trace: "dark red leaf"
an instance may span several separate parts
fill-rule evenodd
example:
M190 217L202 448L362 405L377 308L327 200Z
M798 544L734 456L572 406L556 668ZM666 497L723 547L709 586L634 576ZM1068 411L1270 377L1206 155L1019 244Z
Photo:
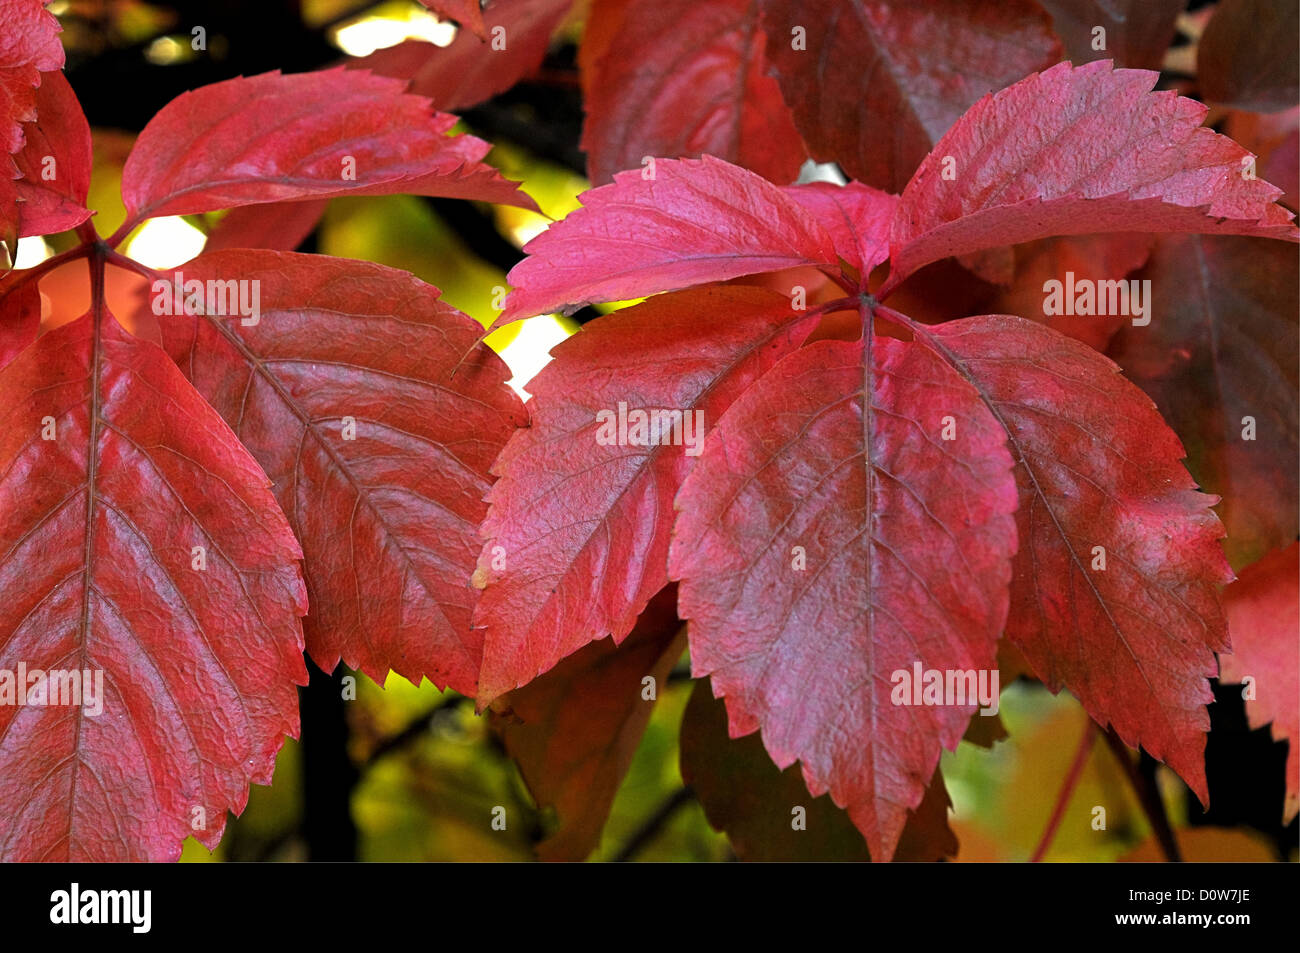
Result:
M897 193L947 128L975 101L1059 60L1060 47L1049 28L1049 19L1032 0L1000 0L996 3L971 3L964 0L872 0L761 0L768 38L768 54L802 135L817 160L838 162L848 176Z
M713 698L706 682L697 683L683 718L680 752L681 774L699 800L711 825L725 832L739 860L769 862L825 862L870 861L866 844L846 814L825 796L810 798L798 769L793 765L780 772L772 763L756 735L730 740L725 705ZM946 820L950 802L938 768L919 807L908 819L894 856L895 861L932 861L955 855L959 845ZM795 808L804 808L803 829L793 827ZM995 719L974 718L971 725Z
M1296 539L1300 485L1294 462L1300 454L1297 390L1300 386L1300 294L1300 275L1295 248L1263 240L1198 236L1166 236L1157 243L1150 265L1138 277L1150 280L1153 314L1150 326L1124 328L1110 351L1128 375L1152 397L1187 449L1189 470L1206 489L1223 496L1217 508L1227 530L1226 550L1233 565L1243 566Z
M580 861L597 849L608 813L650 719L657 694L666 687L668 674L685 649L684 625L676 616L676 586L670 586L653 598L621 646L606 638L588 645L527 686L507 694L493 706L509 710L498 719L505 748L515 760L537 804L555 809L559 825L537 846L540 859ZM644 678L654 678L654 693L647 699Z
M584 76L586 120L582 141L593 183L607 183L617 171L641 167L644 157L715 156L752 170L774 182L793 182L807 154L775 80L768 75L763 36L758 20L758 0L634 0L620 4L593 4L588 27L612 38L595 61L585 65L593 75ZM601 25L601 19L615 18L617 30Z
M1046 314L1047 294L1045 287L1049 281L1061 282L1063 296L1070 281L1076 289L1081 282L1125 280L1148 260L1154 239L1142 233L1113 233L1104 235L1067 236L1044 239L1014 247L1014 272L1009 286L998 290L982 308L991 313L1007 313L1035 320L1101 351L1120 328L1143 317L1123 314ZM950 317L962 317L966 314L954 314Z
M619 173L612 184L583 193L583 206L524 246L529 256L509 272L513 287L496 325L535 315L574 308L590 302L624 300L696 284L810 264L838 265L838 251L829 234L788 193L753 173L705 155L702 159L660 160L642 170Z
M211 849L221 837L227 810L242 811L250 782L268 784L283 736L298 734L295 684L306 683L299 616L307 609L298 547L256 463L159 348L129 336L101 310L49 332L0 372L0 474L0 669L88 670L102 672L102 713L93 702L80 707L0 704L0 858L7 860L161 860L179 857L181 842L191 834Z
M307 200L235 208L224 216L210 234L203 250L209 253L222 250L261 248L282 251L294 251L316 227L328 206L328 200Z
M1300 11L1295 3L1272 0L1220 0L1198 46L1197 69L1201 92L1206 100L1251 110L1274 111L1295 107L1300 99L1300 59L1293 39L1300 33Z
M1067 55L1076 64L1102 59L1113 60L1116 66L1157 70L1161 68L1164 56L1174 37L1178 15L1187 7L1187 0L1039 0L1051 16L1055 32L1063 39Z
M1297 241L1291 213L1272 203L1281 190L1247 174L1249 155L1232 141L1201 126L1207 108L1170 92L1151 92L1158 74L1135 70L1114 70L1104 61L1075 68L1063 63L975 104L935 147L903 192L891 240L892 272L883 294L922 265L941 258L1050 236L1120 231L1251 234Z
M1242 572L1241 577L1225 591L1225 604L1232 641L1232 653L1220 656L1223 682L1237 682L1252 678L1254 694L1246 700L1246 709L1250 725L1256 729L1271 722L1273 738L1288 743L1283 823L1288 824L1300 808L1300 670L1296 634L1300 629L1300 545L1293 543L1284 550L1275 551Z
M382 683L390 668L418 683L421 677L473 695L481 651L480 635L469 628L475 592L470 585L490 478L487 469L523 416L503 363L477 341L480 325L439 300L438 291L405 273L364 262L266 251L227 251L201 256L182 268L185 281L258 281L261 314L255 326L236 316L161 317L165 348L206 399L221 413L273 481L275 493L303 547L312 612L304 624L311 657L328 672L342 660Z
M123 196L132 221L159 215L187 214L251 204L352 195L404 193L464 198L535 207L527 196L481 161L491 147L472 136L448 136L456 117L431 111L425 98L405 94L403 82L358 71L333 70L291 75L275 72L219 82L182 95L163 108L142 131L123 169Z
M696 457L705 432L747 386L812 332L818 317L792 310L790 298L764 288L703 288L666 296L597 319L554 349L554 358L529 385L531 426L513 436L492 470L501 478L488 495L492 506L482 531L486 539L475 576L484 591L475 613L475 624L486 628L478 699L481 707L500 694L527 683L566 656L610 632L621 643L650 598L667 583L667 555L673 520L673 499ZM684 420L675 443L632 444L617 432L620 402L626 411L680 411ZM602 442L603 413L614 414L614 442Z
M549 47L551 37L568 12L573 0L493 0L483 12L489 40L485 43L468 31L461 31L449 46L441 47L422 41L409 41L350 62L349 66L411 81L411 92L430 99L441 110L464 110L509 89L538 69Z
M872 858L891 859L909 811L919 806L943 747L955 748L977 703L917 707L892 703L892 673L914 669L991 670L1004 621L1015 536L1015 487L1004 435L971 386L927 349L907 342L878 337L867 342L823 341L802 348L779 363L727 410L680 493L669 574L680 581L680 613L688 619L693 674L712 677L714 690L726 698L733 738L761 728L763 743L780 769L800 760L809 791L816 797L828 789L866 837ZM941 439L947 424L955 440Z

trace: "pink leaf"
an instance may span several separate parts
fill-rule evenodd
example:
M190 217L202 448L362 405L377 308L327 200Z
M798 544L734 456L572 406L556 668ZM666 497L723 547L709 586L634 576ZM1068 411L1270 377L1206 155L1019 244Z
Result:
M514 286L496 326L537 314L573 309L589 302L623 300L697 284L809 264L837 265L837 248L825 230L780 188L753 173L705 155L702 159L658 160L643 170L620 173L612 184L583 193L584 206L552 226L524 247L529 256L510 271L509 280Z
M404 93L402 81L341 69L283 76L277 72L219 82L182 95L163 108L142 131L123 169L123 196L132 220L163 215L187 214L252 204L322 198L341 194L364 195L403 193L477 199L534 208L533 201L482 161L490 145L473 137L446 135L457 120L448 114L432 112L426 99Z
M1148 71L1114 70L1104 61L1075 68L1063 63L978 102L936 145L903 193L891 240L893 267L885 294L918 268L939 258L1055 235L1124 231L1247 234L1298 240L1291 213L1273 203L1282 191L1246 174L1250 155L1234 142L1201 126L1207 107L1169 92L1151 92L1158 75Z

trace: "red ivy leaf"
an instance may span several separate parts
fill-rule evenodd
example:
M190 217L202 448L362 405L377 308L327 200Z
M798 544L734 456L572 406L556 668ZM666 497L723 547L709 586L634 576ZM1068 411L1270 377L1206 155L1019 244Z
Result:
M408 41L349 62L348 66L411 81L411 92L429 98L441 110L464 110L509 89L538 69L548 49L551 37L568 12L573 0L493 0L483 12L489 40L486 44L467 30L458 34L446 48L422 41Z
M688 619L693 674L712 677L715 692L726 697L733 738L761 727L763 743L780 769L800 759L808 789L815 797L828 789L864 834L873 858L890 860L909 811L919 805L942 752L960 741L976 703L931 707L894 704L890 679L895 671L992 669L1005 617L1015 533L1016 492L1005 437L971 386L924 347L883 337L869 342L819 341L788 356L729 408L680 492L669 574L680 581L680 613ZM953 441L940 439L947 417L955 426Z
M668 587L653 598L622 646L606 638L588 645L541 678L503 697L494 707L508 708L508 714L498 718L506 751L517 761L528 788L540 806L555 808L560 825L537 847L541 860L581 861L599 846L603 825L653 712L654 698L644 697L643 678L654 678L656 696L665 686L668 675L685 649L684 626L676 616L676 587Z
M244 206L230 210L219 222L209 235L203 250L208 253L224 250L260 248L281 251L294 251L317 226L329 203L329 199L286 202L262 205Z
M1283 823L1290 823L1300 807L1300 694L1296 633L1300 630L1300 544L1293 543L1284 550L1275 551L1242 572L1241 577L1225 591L1225 604L1232 640L1232 653L1220 656L1223 682L1237 682L1252 678L1255 695L1245 703L1250 725L1255 729L1271 722L1273 738L1289 743Z
M1150 395L1188 449L1188 467L1201 485L1223 497L1218 508L1228 533L1226 548L1234 565L1246 565L1296 539L1300 485L1293 462L1300 453L1296 394L1300 384L1299 271L1295 249L1275 242L1225 237L1165 236L1156 245L1150 265L1139 277L1150 280L1155 313L1149 326L1126 328L1116 339L1111 353L1128 375Z
M1115 364L1089 348L1033 322L1009 316L984 316L951 322L929 329L929 340L973 384L1008 435L1021 497L1016 517L1019 540L1006 633L1050 690L1068 687L1098 724L1112 725L1123 740L1168 763L1205 802L1207 795L1203 754L1211 691L1206 679L1217 673L1213 654L1228 644L1216 588L1233 578L1221 551L1222 526L1210 508L1217 498L1198 492L1182 463L1184 449L1147 396L1120 375Z
M227 809L242 811L250 782L268 784L283 737L298 734L295 684L306 684L299 617L306 609L297 544L266 485L265 476L231 432L156 346L131 338L101 309L46 334L0 372L0 404L6 414L0 444L0 669L102 671L102 709L16 704L0 679L0 857L6 860L175 860L185 837L192 834L211 849L221 837ZM197 571L194 547L203 547L205 567ZM55 439L43 438L52 417Z
M422 677L473 695L482 644L469 625L474 592L470 585L489 483L488 468L523 416L503 363L483 346L474 347L482 327L438 299L438 291L405 273L367 263L292 253L226 251L199 257L182 268L185 281L260 281L261 320L247 327L238 316L163 317L163 344L189 379L226 420L274 482L275 493L304 549L312 611L304 624L311 657L327 672L341 659L382 683L390 668L417 683ZM354 440L345 433L348 417L355 425Z
M586 119L582 141L593 182L606 183L620 170L640 167L645 156L677 157L709 154L750 169L774 182L792 182L807 154L775 80L768 76L763 34L758 25L758 0L634 0L620 5L594 4L591 15L595 30L606 32L612 39L595 62L585 65L595 75L584 76ZM600 19L617 18L617 30L601 26Z
M1295 107L1300 97L1300 60L1293 40L1300 31L1300 12L1296 4L1271 0L1222 0L1216 7L1197 48L1197 70L1202 93L1207 100L1244 109L1274 111Z
M899 192L939 137L976 100L1058 60L1061 47L1050 31L1048 18L1032 0L1001 0L997 3L971 3L964 0L872 0L761 0L768 37L768 54L803 137L818 160L838 162L849 176L875 186Z
M41 85L36 92L37 119L25 127L26 144L14 159L23 179L16 183L20 204L20 237L52 234L74 228L91 217L91 211L84 207L89 189L93 161L90 129L77 97L60 70L43 74Z
M475 137L446 135L457 120L452 115L431 112L427 99L403 93L405 84L395 79L340 69L284 76L277 72L219 82L182 95L163 108L142 131L124 166L122 192L131 220L163 215L187 214L251 204L352 195L404 193L475 199L535 208L530 199L481 160L491 147Z
M841 187L830 183L818 182L788 187L784 190L786 195L808 211L830 235L838 256L854 269L864 281L874 267L887 259L889 228L897 209L898 197L855 182Z
M1234 142L1201 126L1207 107L1169 92L1151 92L1158 74L1136 70L1114 70L1104 61L1075 68L1063 63L978 102L939 142L904 190L891 239L893 269L883 294L921 266L944 257L1056 235L1125 231L1249 234L1297 240L1292 214L1272 202L1282 191L1261 180L1243 176L1249 154ZM943 177L949 159L951 176Z
M1103 352L1116 331L1134 321L1134 316L1121 314L1087 315L1045 313L1045 285L1050 281L1062 282L1062 296L1066 291L1064 284L1070 274L1076 288L1081 281L1110 281L1124 279L1147 262L1153 242L1152 236L1139 233L1113 233L1102 235L1067 236L1044 239L1014 248L1014 272L1010 286L997 292L981 309L990 313L1005 313L1030 318ZM1148 306L1154 310L1154 301L1146 301ZM1166 299L1157 298L1162 307Z
M0 0L0 22L6 26L0 33L0 144L5 158L0 158L0 239L13 251L16 242L19 217L16 191L13 180L20 174L8 157L18 152L24 144L23 124L36 119L36 89L41 83L41 73L60 70L64 62L64 52L58 36L60 27L56 18L45 9L42 0Z
M697 284L803 265L837 265L838 253L830 236L789 194L756 174L705 155L701 159L659 160L645 170L621 172L611 184L583 193L584 206L525 245L528 257L513 268L508 277L514 287L496 326L533 315L572 309L593 301L623 300Z
M1175 35L1177 18L1187 7L1187 0L1039 0L1052 17L1054 30L1063 40L1067 54L1077 64L1100 59L1111 59L1117 66L1158 70ZM1105 32L1100 35L1096 32L1099 28ZM1102 48L1096 49L1100 40Z
M597 319L554 349L554 358L529 385L531 426L514 434L492 470L501 477L488 496L493 505L483 528L486 542L474 577L484 591L475 613L475 624L486 628L478 698L480 708L502 693L525 684L579 648L610 633L621 643L651 597L668 583L666 568L674 497L694 459L685 439L698 440L737 395L812 332L818 317L794 311L787 297L758 287L704 288L662 297ZM684 421L677 444L634 445L617 433L620 402L627 411L678 410ZM614 414L613 425L602 422L600 414Z
M25 272L11 272L0 278L0 370L36 339L41 319L41 300L36 282L24 281L18 285L18 279L25 277Z
M681 774L699 800L712 827L725 831L738 858L743 861L770 862L842 862L871 860L865 844L845 813L824 796L810 800L797 767L791 766L780 772L771 762L757 736L729 739L726 711L721 701L713 699L706 681L696 685L683 718L680 747ZM937 768L920 805L907 821L893 859L902 862L929 862L956 855L958 843L946 820L950 801ZM804 807L806 828L794 829L792 810ZM972 724L996 719L974 718Z

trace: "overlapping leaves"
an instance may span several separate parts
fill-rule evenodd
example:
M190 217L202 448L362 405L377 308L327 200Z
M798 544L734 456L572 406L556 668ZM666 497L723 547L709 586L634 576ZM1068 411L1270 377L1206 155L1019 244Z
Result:
M1232 578L1219 546L1223 528L1180 462L1184 448L1144 395L1102 355L1036 322L996 314L927 327L881 303L910 273L939 258L1082 231L1218 232L1297 240L1288 212L1272 204L1280 190L1241 173L1245 151L1200 126L1204 107L1152 89L1155 75L1097 64L1054 67L981 101L945 134L897 199L855 186L782 189L718 159L661 161L586 194L583 208L530 243L500 321L584 303L671 292L587 326L540 375L531 429L513 437L501 459L478 577L486 587L476 615L487 645L479 703L530 680L565 655L611 631L619 638L663 578L680 580L679 612L688 619L693 669L725 697L733 737L757 730L779 768L799 761L810 792L829 791L864 833L874 858L891 857L909 813L918 809L942 749L957 744L975 701L931 709L890 704L891 672L902 669L989 669L1004 630L1049 687L1069 687L1096 720L1173 766L1204 799L1203 746L1214 654L1227 646L1217 588ZM781 340L832 337L795 347L713 412L698 460L676 445L601 445L595 438L600 412L618 407L696 409L701 381L726 378L734 361L725 340ZM805 285L787 284L786 308L745 303L737 277L811 267L842 288L808 302ZM665 363L686 361L661 343L666 320L697 339L690 366L665 380ZM643 477L652 458L681 461L671 479ZM518 474L538 474L544 454L552 492L541 494ZM869 272L888 257L890 275L874 296ZM549 593L551 608L539 616L532 593ZM858 330L841 340L846 311Z
M215 847L229 810L242 810L250 782L268 783L278 748L298 727L295 685L305 682L303 614L311 607L304 645L324 669L343 660L382 681L390 669L473 694L482 646L470 623L473 570L491 463L522 418L503 363L479 342L481 327L413 276L365 263L268 251L215 251L156 278L141 322L150 339L130 335L107 306L106 268L144 269L108 250L144 217L268 203L315 202L333 195L408 192L530 205L531 200L482 161L488 143L447 133L455 121L395 81L365 73L336 71L233 79L183 95L163 109L140 135L122 174L128 222L106 242L79 228L93 295L89 313L38 337L40 268L0 279L0 555L0 667L6 673L75 671L85 690L52 703L20 701L12 676L0 712L0 857L7 859L175 859L187 834ZM34 121L23 112L28 147L53 157L58 175L37 177L41 157L19 158L22 235L83 226L90 164L88 130L75 97L58 73L47 73L35 98L49 107Z

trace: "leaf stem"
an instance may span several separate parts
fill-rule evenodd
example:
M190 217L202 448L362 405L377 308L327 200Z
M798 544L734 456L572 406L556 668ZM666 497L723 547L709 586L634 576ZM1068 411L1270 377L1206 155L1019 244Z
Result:
M87 257L91 249L91 244L84 243L72 249L51 257L29 269L25 269L17 273L11 281L4 285L0 285L0 298L25 285L28 281L39 278L50 271L68 262Z
M120 268L134 272L150 280L156 279L160 276L160 272L130 258L108 247L104 253L104 257L107 262Z
M1063 819L1065 810L1083 772L1097 735L1097 727L1091 718L1087 718L1083 734L1059 792L1051 815L1034 852L1030 859L1031 864L1041 862L1050 846Z
M650 841L681 807L694 798L694 792L688 785L677 790L664 801L633 835L612 860L616 862L628 862Z
M1141 772L1129 753L1128 747L1112 728L1108 728L1104 736L1108 746L1116 758L1130 783L1151 826L1167 862L1182 862L1182 856L1159 794L1151 780Z

